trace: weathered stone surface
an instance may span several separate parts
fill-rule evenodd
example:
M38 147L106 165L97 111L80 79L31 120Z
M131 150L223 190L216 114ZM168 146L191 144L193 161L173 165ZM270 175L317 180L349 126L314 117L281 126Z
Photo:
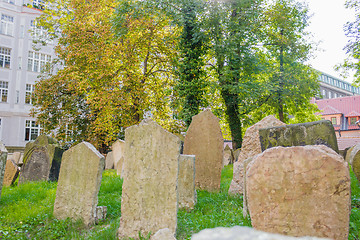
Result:
M179 160L179 173L178 180L179 208L192 209L193 209L196 203L195 177L195 156L193 155L180 155Z
M99 189L101 184L102 174L105 164L105 158L96 150L94 146L87 142L82 142L75 146L64 152L59 177L54 208L54 216L59 219L71 218L75 220L81 219L85 225L91 225L95 223Z
M105 160L105 169L114 169L114 165L113 152L111 151L107 153Z
M230 145L226 145L225 149L224 147L223 156L223 167L228 165L234 162L234 158L233 153L229 146Z
M173 236L176 232L177 220L177 210L178 206L177 195L177 182L179 159L181 143L179 138L165 130L151 119L145 119L140 124L125 129L125 155L124 159L126 168L126 172L122 188L121 214L120 225L118 232L119 237L138 237L139 230L144 237L150 232L155 233L160 229L169 228Z
M261 148L259 136L259 129L263 128L281 126L286 124L277 119L273 115L269 115L257 123L247 129L244 136L241 150L238 157L237 162L234 163L233 168L233 178L229 190L229 194L243 194L244 189L243 182L243 176L244 178L243 169L243 163L246 159L254 156L261 153Z
M156 232L150 239L151 240L176 240L176 238L175 238L173 233L169 230L171 229L166 228L165 229L161 229Z
M4 176L6 164L7 156L8 153L6 147L5 149L5 145L0 141L0 198L1 196L1 195L3 183Z
M105 220L106 219L107 211L107 206L97 206L96 208L95 219L95 223L97 223L102 220Z
M9 186L13 184L18 176L19 172L19 168L13 159L9 159L6 161L5 174L4 172L3 186Z
M339 153L335 132L332 123L328 120L322 120L320 121L297 124L288 125L284 126L260 129L259 131L261 147L262 151L272 147L279 146L287 147L292 146L319 145L323 145L327 146L331 148L338 153Z
M243 162L243 175L244 173L243 180L243 184L244 182L243 189L243 216L244 218L248 217L247 195L246 190L246 177L247 167L249 164L257 155L254 156L247 159Z
M121 140L118 140L114 142L111 148L112 148L114 163L115 168L117 171L117 175L119 175L123 178L124 178L123 174L124 168L124 156L125 142Z
M29 181L39 181L43 180L48 181L55 181L58 179L63 151L59 146L55 139L45 135L41 135L33 142L27 143L24 151L23 164L20 174L19 180L19 184Z
M195 167L196 171L195 178L195 182L196 188L213 192L218 192L220 189L220 185L223 154L223 139L218 119L210 110L206 110L193 117L190 125L185 137L184 148L183 154L188 155L196 155Z
M349 155L348 160L351 165L353 171L359 182L360 184L360 144L358 144L353 147L348 155Z
M19 152L15 152L11 154L11 156L10 158L8 154L8 159L12 158L11 159L15 162L15 164L19 165L19 164L21 160L21 156L22 158L23 154Z
M256 156L247 166L246 179L246 192L249 211L253 227L259 230L294 236L307 236L326 237L337 240L348 240L350 207L350 179L348 165L341 156L326 146L313 146L279 147L271 148Z
M198 233L193 235L191 239L194 240L326 240L324 239L331 240L327 238L305 237L294 237L275 234L263 232L249 227L245 227L235 226L236 227L228 228L220 227L212 229L207 229L203 230Z
M233 150L234 160L234 164L237 160L238 161L239 156L241 151L241 148L237 148L239 149Z

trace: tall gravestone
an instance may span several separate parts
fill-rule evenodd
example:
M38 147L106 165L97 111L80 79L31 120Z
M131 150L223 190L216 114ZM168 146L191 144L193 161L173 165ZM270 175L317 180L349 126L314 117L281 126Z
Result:
M4 172L3 186L9 186L13 184L18 176L19 172L19 168L13 159L9 159L6 161L5 174Z
M97 207L98 199L98 193L100 189L103 169L104 169L105 161L104 157L97 151L93 145L87 142L82 142L64 152L59 177L54 208L54 216L59 219L63 219L70 218L76 220L82 220L85 225L89 226L95 223L98 216L103 208Z
M238 157L237 162L234 163L233 168L233 178L229 190L229 194L243 194L244 189L243 178L244 177L243 166L245 160L254 156L261 153L261 148L259 136L259 129L268 127L272 127L285 125L286 124L277 119L273 115L269 115L247 129L244 136L241 150Z
M228 165L234 162L234 158L232 150L229 146L230 145L226 145L223 152L223 167Z
M323 145L327 146L331 148L338 153L339 153L335 132L332 123L328 120L322 120L320 121L298 124L294 124L283 126L259 129L261 148L262 152L263 151L269 148L277 146L289 147L292 146L319 145Z
M179 138L165 130L151 119L145 119L140 124L125 129L125 159L126 172L122 188L121 213L120 226L118 232L119 237L129 237L136 238L140 231L144 237L150 232L153 234L161 229L168 228L174 236L175 235L177 223L177 211L178 207L177 192L177 182L181 142Z
M195 167L196 171L195 178L195 184L197 189L206 190L212 192L220 191L220 187L223 153L223 138L219 123L219 119L209 110L205 110L192 118L192 121L187 132L185 137L183 154L188 155L196 155Z
M19 180L19 184L29 181L38 181L42 180L49 181L47 180L54 181L58 179L63 151L60 147L56 140L50 137L45 135L41 135L33 142L27 143L24 152L23 163L20 174Z
M350 179L348 165L341 156L331 149L322 145L316 146L274 147L256 156L247 166L246 179L246 194L249 211L253 227L259 230L293 236L308 236L325 237L337 240L347 240L349 231L350 199Z
M114 166L117 172L117 175L121 175L119 176L124 177L123 175L124 167L124 154L125 142L122 140L119 139L113 143L111 148L112 148L114 162Z
M114 165L113 152L111 151L107 153L105 160L105 169L114 169Z
M193 209L196 203L195 177L195 156L193 155L180 155L179 160L179 171L178 182L179 204L179 208L192 209Z
M5 145L1 142L0 143L0 198L1 196L2 188L3 184L3 180L5 171L7 156L8 153L6 147L5 149Z

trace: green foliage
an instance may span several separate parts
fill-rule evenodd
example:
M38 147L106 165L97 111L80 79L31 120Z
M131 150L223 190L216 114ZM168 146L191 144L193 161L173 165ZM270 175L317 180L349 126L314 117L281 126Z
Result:
M348 56L342 65L338 67L343 69L344 71L355 70L354 78L355 77L354 83L360 84L360 53L359 55L360 49L359 39L360 37L360 0L346 0L345 3L346 8L354 10L355 16L355 20L352 22L348 22L344 27L345 34L348 38L348 42L345 48ZM350 75L345 73L345 76Z

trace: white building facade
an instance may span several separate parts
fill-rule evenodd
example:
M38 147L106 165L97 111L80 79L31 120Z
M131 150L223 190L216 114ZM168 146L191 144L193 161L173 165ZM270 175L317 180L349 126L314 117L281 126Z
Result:
M41 126L37 125L35 118L30 117L31 101L31 96L38 76L46 63L51 61L54 57L54 45L50 43L36 52L33 48L33 35L30 30L35 29L36 25L34 19L41 14L41 10L25 5L31 3L36 7L40 1L8 0L0 0L0 15L1 19L0 28L0 140L4 143L7 148L23 148L29 140L33 140L40 134ZM36 34L42 34L41 29L37 29Z

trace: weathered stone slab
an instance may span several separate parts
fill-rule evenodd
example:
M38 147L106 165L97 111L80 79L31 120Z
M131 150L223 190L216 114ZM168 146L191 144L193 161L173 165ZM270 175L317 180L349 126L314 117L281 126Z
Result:
M27 143L24 151L23 164L20 174L19 180L19 184L30 181L39 181L43 180L48 181L57 181L59 174L61 162L63 151L60 147L56 140L50 137L45 135L41 135L33 142Z
M233 178L229 190L229 194L243 194L244 189L243 182L244 173L243 172L243 162L247 159L252 157L260 153L261 153L261 147L259 137L259 129L263 128L281 126L286 124L277 119L273 115L269 115L257 123L247 129L244 136L241 150L238 157L237 162L234 163L233 168Z
M11 186L15 181L18 176L19 172L19 168L13 159L8 159L6 162L5 172L4 175L3 186Z
M193 209L196 203L195 177L195 156L193 155L180 155L179 160L179 169L178 184L179 204L179 208L192 209Z
M82 142L75 146L64 152L59 177L54 208L54 216L59 219L63 219L70 218L76 220L81 219L84 224L89 226L95 223L95 221L98 217L97 214L99 210L103 214L104 209L97 209L98 198L98 194L101 184L102 174L105 164L105 158L96 150L94 146L87 142Z
M257 230L249 227L245 227L235 226L236 227L228 228L220 227L212 229L205 229L196 234L193 235L191 239L194 240L327 240L331 240L327 238L305 237L294 237L268 233Z
M124 159L126 168L126 172L122 188L121 214L120 225L118 232L119 237L128 237L137 238L139 230L144 237L150 232L155 233L162 228L169 228L172 234L175 235L177 223L177 210L178 206L177 193L177 182L181 142L179 138L165 130L151 119L145 119L140 124L125 129L125 155Z
M6 164L7 156L8 153L6 147L5 149L5 145L0 141L0 198L1 196L1 195L3 183L4 176Z
M220 191L220 185L223 154L223 139L218 118L209 110L205 110L192 118L192 121L186 134L183 153L186 155L195 155L196 157L195 167L196 171L195 178L195 182L196 188L212 192L216 192Z
M317 145L323 145L327 146L331 148L338 153L339 153L335 132L332 123L328 120L322 120L320 121L297 124L288 125L284 126L261 129L259 130L261 147L262 151L272 147L279 146L287 147L294 146Z
M360 184L360 144L358 144L351 148L351 150L348 155L348 160L351 165L353 171L359 182Z
M348 240L350 207L350 179L348 165L341 156L324 145L313 146L279 147L271 148L256 156L247 166L246 179L246 192L249 211L253 227L259 230L294 236L305 236L326 237L337 240Z
M237 162L241 151L241 148L237 148L239 149L233 150L234 159L234 163Z
M18 166L21 161L21 157L24 155L20 152L15 152L11 154L11 155L10 157L8 153L8 159L11 159L15 162L16 166L17 164Z
M230 149L229 145L226 145L225 149L224 147L223 156L223 167L228 165L234 162L234 158L233 154L232 149Z
M105 160L105 169L114 169L114 165L113 152L111 151L107 153Z
M115 168L117 172L117 175L121 175L119 176L124 177L123 175L124 165L124 157L125 141L118 139L120 140L115 141L112 146L111 148L112 148L114 163Z

